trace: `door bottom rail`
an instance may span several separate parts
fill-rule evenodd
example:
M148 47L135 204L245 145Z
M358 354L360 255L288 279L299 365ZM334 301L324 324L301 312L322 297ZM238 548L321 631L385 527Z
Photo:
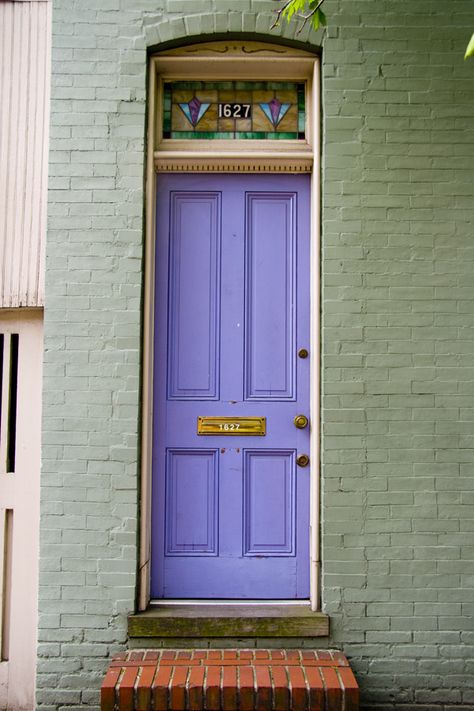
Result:
M274 650L217 649L209 650L167 650L133 650L116 655L112 658L101 688L101 711L251 711L255 709L289 711L359 711L359 688L348 661L339 650Z

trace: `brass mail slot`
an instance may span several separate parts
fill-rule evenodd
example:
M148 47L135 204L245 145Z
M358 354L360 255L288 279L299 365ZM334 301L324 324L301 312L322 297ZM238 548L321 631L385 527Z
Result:
M266 435L266 417L224 417L198 416L197 431L197 435L220 435L231 436L252 435L262 436Z

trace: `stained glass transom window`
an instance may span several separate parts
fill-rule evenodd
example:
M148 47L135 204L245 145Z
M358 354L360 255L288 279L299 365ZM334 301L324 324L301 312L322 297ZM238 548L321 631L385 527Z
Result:
M194 82L169 82L164 85L163 139L257 139L286 140L305 139L305 87L304 83L282 82L244 82L240 81L210 82L192 81Z

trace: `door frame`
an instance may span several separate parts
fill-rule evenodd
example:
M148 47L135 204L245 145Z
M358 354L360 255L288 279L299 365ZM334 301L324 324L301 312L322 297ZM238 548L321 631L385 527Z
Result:
M320 547L319 524L320 494L320 211L320 70L319 57L312 53L283 45L229 40L225 42L209 42L165 51L150 57L149 70L146 181L146 201L142 373L140 484L140 529L138 610L146 609L150 601L152 448L153 444L153 405L155 234L156 191L160 172L252 172L311 173L310 296L310 419L311 423L310 520L310 602L312 610L318 610L320 602ZM306 141L257 141L163 140L161 133L161 87L163 78L174 80L182 78L189 80L250 79L256 76L261 80L279 80L306 81Z
M43 310L39 308L15 308L0 310L0 331L3 335L3 360L2 435L0 445L0 708L25 710L34 708L36 680L38 613L38 592L40 505L41 419L42 404L41 395L43 363ZM8 430L13 427L14 456L12 461L8 455ZM12 375L10 368L12 364L13 344L11 338L17 335L16 362ZM14 401L12 422L12 401Z

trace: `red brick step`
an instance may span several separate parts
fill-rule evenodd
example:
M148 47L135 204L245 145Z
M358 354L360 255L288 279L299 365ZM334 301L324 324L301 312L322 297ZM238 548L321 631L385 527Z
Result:
M340 651L326 650L137 650L120 654L113 657L103 682L101 692L101 711L357 711L359 707L359 692L356 680L345 656Z

